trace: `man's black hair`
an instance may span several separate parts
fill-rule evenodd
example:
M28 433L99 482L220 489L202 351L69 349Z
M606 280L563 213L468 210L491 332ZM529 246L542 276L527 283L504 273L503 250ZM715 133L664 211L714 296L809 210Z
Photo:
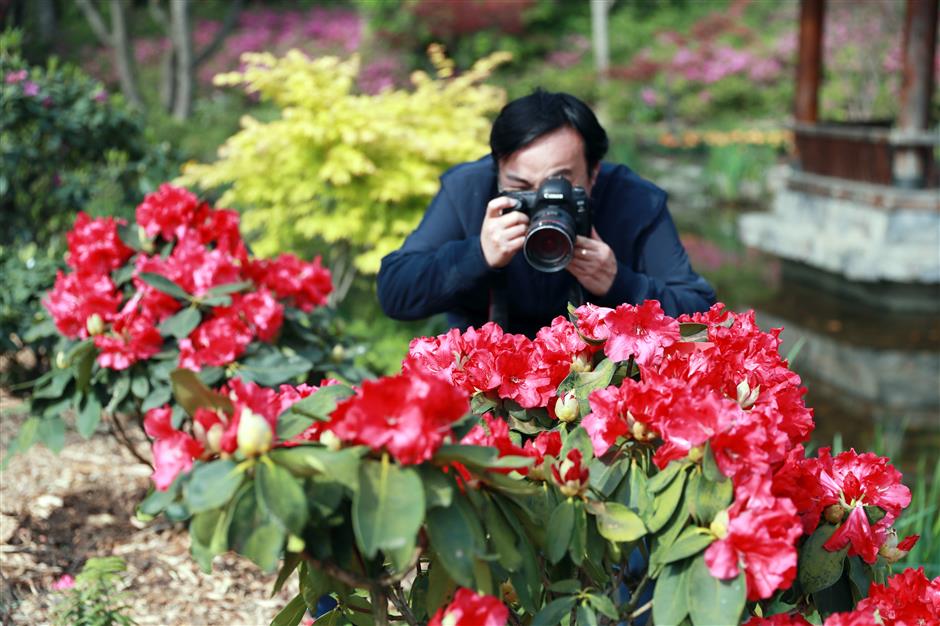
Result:
M490 145L493 158L497 162L532 143L540 137L568 125L578 132L584 140L586 162L589 174L606 154L609 144L607 135L594 113L584 102L572 95L561 92L549 92L540 88L530 94L517 99L505 105L491 127Z

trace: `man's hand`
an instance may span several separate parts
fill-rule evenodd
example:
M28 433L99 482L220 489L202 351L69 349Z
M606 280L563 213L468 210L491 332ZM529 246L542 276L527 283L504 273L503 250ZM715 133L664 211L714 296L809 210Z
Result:
M492 200L488 203L480 235L481 246L487 264L494 269L506 266L515 255L523 246L529 220L527 215L520 211L509 211L504 216L503 211L515 207L516 201L503 195Z
M591 238L578 236L575 245L574 256L566 269L570 272L587 291L596 296L605 296L610 289L617 274L617 263L616 258L611 248L601 240L596 230L592 227Z

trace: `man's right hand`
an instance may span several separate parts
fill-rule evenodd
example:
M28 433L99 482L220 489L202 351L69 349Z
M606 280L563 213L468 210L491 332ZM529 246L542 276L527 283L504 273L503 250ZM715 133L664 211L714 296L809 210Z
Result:
M481 247L487 264L493 269L505 267L515 255L523 246L529 219L525 213L520 211L509 211L503 214L504 210L513 208L517 201L504 195L492 200L488 203L480 234Z

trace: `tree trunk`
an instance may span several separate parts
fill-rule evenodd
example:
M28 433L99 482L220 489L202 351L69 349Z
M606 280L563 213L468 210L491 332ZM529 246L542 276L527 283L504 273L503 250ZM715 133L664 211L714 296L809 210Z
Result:
M592 31L592 41L599 96L598 101L595 107L597 115L603 126L608 122L607 108L605 103L610 54L609 49L609 34L608 19L609 11L615 0L590 0Z
M57 31L57 16L55 4L55 0L38 0L36 4L37 14L37 23L39 39L45 47L54 42Z
M176 65L176 80L172 114L178 120L186 120L191 114L194 95L195 71L193 55L193 47L190 14L191 4L190 0L170 0L170 17L171 39L173 46Z
M111 0L110 7L112 27L111 40L114 59L122 91L130 104L135 107L143 109L143 101L137 86L133 45L129 30L127 10L127 3L122 0Z

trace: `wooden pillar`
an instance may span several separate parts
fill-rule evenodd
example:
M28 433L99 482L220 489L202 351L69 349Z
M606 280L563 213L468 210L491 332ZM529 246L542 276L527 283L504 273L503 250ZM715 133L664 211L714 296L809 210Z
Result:
M818 121L818 95L822 72L824 17L825 0L801 0L798 60L795 111L795 118L798 123L814 123Z
M926 132L930 124L930 104L933 91L933 73L937 38L938 0L907 0L905 25L902 42L903 72L900 97L900 108L896 128L898 134L915 137ZM918 188L924 186L927 172L928 148L899 148L895 154L893 165L895 184L899 186Z

